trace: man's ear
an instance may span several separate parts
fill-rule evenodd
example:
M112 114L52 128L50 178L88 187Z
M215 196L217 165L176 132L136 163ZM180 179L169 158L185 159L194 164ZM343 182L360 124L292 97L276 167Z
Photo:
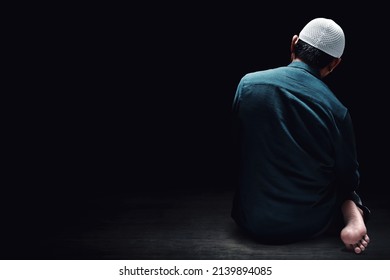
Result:
M330 74L339 64L341 62L341 58L334 58L329 64L323 67L320 71L320 76L323 78Z
M298 41L299 38L298 35L294 35L292 38L290 48L291 56L291 60L294 60L295 58L295 46Z
M331 72L338 66L341 61L341 58L336 58L332 60L328 65L328 71Z

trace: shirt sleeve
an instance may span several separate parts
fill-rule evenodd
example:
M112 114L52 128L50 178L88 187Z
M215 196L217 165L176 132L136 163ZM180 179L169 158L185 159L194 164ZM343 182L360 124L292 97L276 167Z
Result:
M347 112L345 117L339 129L339 139L335 149L336 155L336 174L339 185L342 190L342 194L348 197L350 193L355 191L358 189L360 181L359 164L357 158L356 146L355 137L353 126L350 114Z

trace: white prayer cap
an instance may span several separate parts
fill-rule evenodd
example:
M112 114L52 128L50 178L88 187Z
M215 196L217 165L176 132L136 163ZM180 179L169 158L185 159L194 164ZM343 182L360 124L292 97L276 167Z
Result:
M344 33L341 27L332 20L325 18L315 18L306 24L299 34L299 39L316 48L334 57L339 58L342 56L344 50L345 44L345 38Z

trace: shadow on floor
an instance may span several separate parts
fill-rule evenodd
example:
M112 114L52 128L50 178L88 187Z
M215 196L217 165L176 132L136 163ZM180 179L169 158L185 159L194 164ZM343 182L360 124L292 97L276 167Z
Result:
M368 249L360 255L346 251L338 236L323 236L314 240L285 245L263 245L254 241L240 231L230 217L230 209L233 192L220 190L215 191L166 195L159 194L151 195L123 196L116 195L95 197L84 203L87 207L69 217L61 216L62 222L57 221L53 227L47 226L41 231L37 230L35 235L28 240L29 245L17 246L19 242L9 243L11 250L2 258L9 259L70 259L80 260L84 259L123 260L151 260L174 259L191 260L208 259L212 260L241 259L276 259L297 259L301 260L312 259L357 259L361 260L372 259L390 259L390 218L389 209L379 200L371 203L372 217L368 226L371 243Z

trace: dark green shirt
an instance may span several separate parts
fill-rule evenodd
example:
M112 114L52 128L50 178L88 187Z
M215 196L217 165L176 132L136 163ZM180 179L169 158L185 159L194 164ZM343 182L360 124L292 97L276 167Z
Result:
M359 184L359 176L353 128L349 112L320 78L318 72L304 63L295 61L286 66L247 74L243 77L238 85L233 106L234 115L237 119L239 143L239 177L238 186L233 205L232 216L238 224L255 236L269 242L288 242L306 238L314 235L326 227L343 197L356 190Z

